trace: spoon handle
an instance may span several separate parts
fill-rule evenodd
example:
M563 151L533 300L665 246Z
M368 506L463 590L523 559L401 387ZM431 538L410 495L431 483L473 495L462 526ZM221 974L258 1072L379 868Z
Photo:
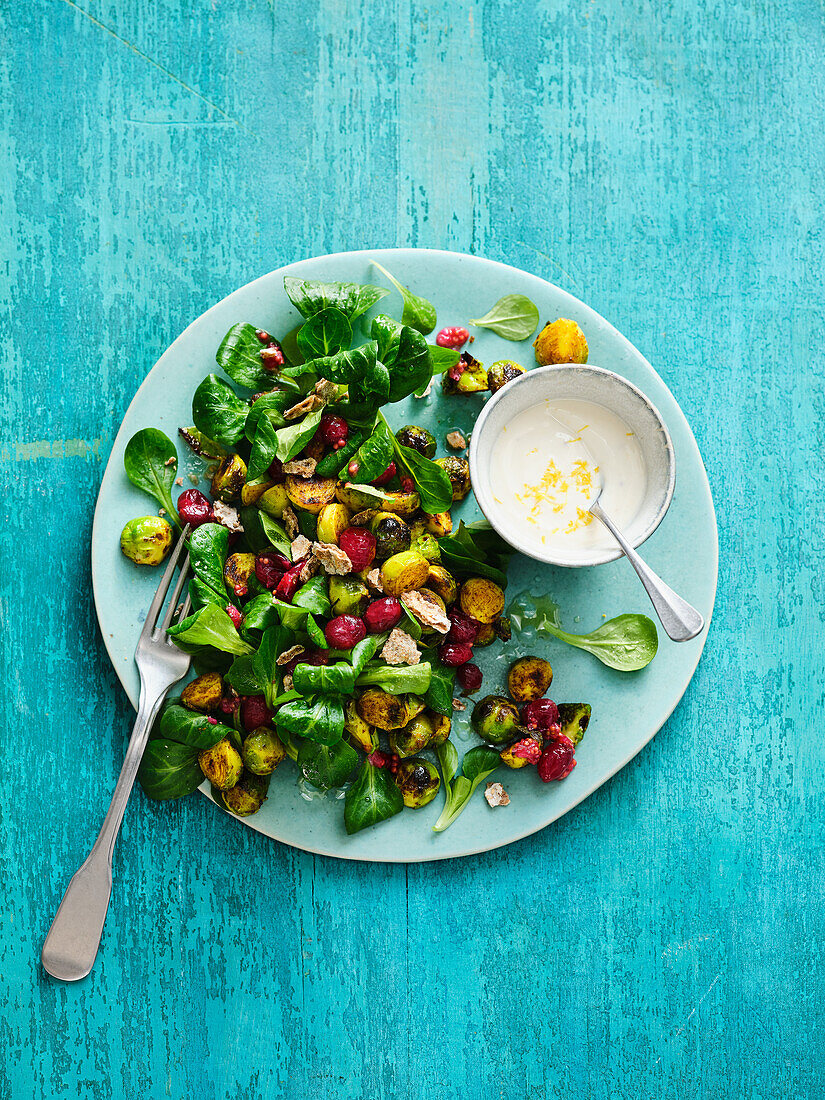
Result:
M598 502L594 502L590 510L608 529L619 544L622 550L639 577L666 632L671 639L678 642L690 640L698 635L704 627L704 619L698 611L669 587L642 559L629 543L607 514L603 510Z

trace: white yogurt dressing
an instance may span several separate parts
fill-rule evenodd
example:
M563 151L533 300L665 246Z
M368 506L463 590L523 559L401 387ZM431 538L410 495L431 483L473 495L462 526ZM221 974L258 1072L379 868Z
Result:
M549 551L569 552L610 549L616 544L603 525L588 512L603 483L601 504L621 529L628 530L643 504L646 487L646 473L639 441L620 417L597 403L572 398L542 401L518 414L505 426L493 446L490 466L492 496L506 525L512 526L522 542L535 548L538 553Z

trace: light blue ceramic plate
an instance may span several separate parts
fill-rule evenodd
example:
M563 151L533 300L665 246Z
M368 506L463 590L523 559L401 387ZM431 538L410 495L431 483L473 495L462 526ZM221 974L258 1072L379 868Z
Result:
M691 430L671 393L640 353L604 319L569 294L533 275L482 258L439 251L399 249L343 253L299 262L242 287L197 319L168 349L144 381L125 415L103 479L94 520L92 555L94 593L101 632L116 671L133 705L138 697L138 678L133 658L137 637L159 574L137 568L119 552L119 534L127 519L153 511L152 503L128 482L123 469L123 451L131 435L144 426L158 426L175 440L178 426L191 423L191 396L201 379L216 368L214 354L224 333L235 321L250 321L278 335L291 329L298 319L283 290L283 275L387 284L370 262L373 257L438 308L438 328L482 315L504 294L524 293L538 304L543 322L561 316L575 319L588 337L590 361L618 372L641 388L659 409L670 431L676 452L677 488L666 518L644 547L646 560L710 620L716 588L718 548L714 511L705 470ZM459 819L442 835L431 832L443 799L348 838L344 830L342 804L329 796L307 802L298 790L295 769L286 764L275 773L264 809L243 823L275 839L308 851L350 859L402 862L462 856L504 845L542 829L575 806L632 759L662 726L683 695L701 655L706 633L686 644L672 644L660 630L660 650L654 662L642 672L623 674L606 668L589 655L547 638L515 637L505 648L499 643L476 653L485 676L483 694L502 690L509 661L529 651L549 658L555 673L551 695L558 701L590 701L594 717L577 753L578 766L566 780L544 785L532 769L496 773L512 797L508 807L490 809L479 791ZM522 592L549 594L560 605L564 627L583 634L618 613L650 610L638 581L625 560L583 569L554 568L518 555L512 559L508 599ZM431 429L443 448L445 432L457 428L469 435L484 396L444 399L436 385L430 397L390 407L393 426L415 421ZM472 353L487 365L503 357L534 366L531 342L511 343L477 328ZM469 742L469 710L454 719L454 738L461 752ZM178 448L183 475L203 468L182 443ZM454 513L470 521L481 516L471 496ZM401 299L394 291L379 306L400 317Z

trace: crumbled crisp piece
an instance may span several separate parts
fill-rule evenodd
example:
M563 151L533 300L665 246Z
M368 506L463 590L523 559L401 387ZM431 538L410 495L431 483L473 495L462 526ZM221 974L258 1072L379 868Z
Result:
M333 543L316 542L312 549L313 556L320 564L327 574L338 575L345 575L352 572L352 561L346 553Z
M288 664L293 658L298 656L305 651L303 645L294 645L276 657L276 665L280 666Z
M383 593L384 589L381 581L380 570L377 566L368 572L365 579L368 586L375 591Z
M431 392L433 385L433 379L431 378L426 388L422 393L418 393L414 394L415 397L421 399L428 397Z
M244 529L240 521L239 513L237 509L218 500L213 503L213 511L216 521L226 527L231 533L241 533Z
M168 467L176 464L177 460L177 456L172 456L165 461L164 465Z
M290 461L283 466L284 473L298 476L304 478L313 478L317 464L317 460L312 458L296 460Z
M316 394L313 393L303 399L284 413L284 419L289 420L296 419L324 406L326 402Z
M325 403L330 403L338 399L338 385L324 378L320 378L316 383L314 389L314 393Z
M404 631L396 627L391 632L381 652L382 659L389 665L414 665L420 662L421 656L414 639Z
M473 334L471 337L470 335L469 342L470 344L474 343L475 339L475 337Z
M162 517L166 515L166 510L162 507L161 506L158 510L158 515Z
M454 711L462 711L466 710L467 704L458 699L453 698L452 703L452 707Z
M175 480L174 484L179 487L182 487L183 483L183 481L182 477L179 477Z
M310 552L312 548L312 542L303 535L298 535L291 543L292 562L296 562L306 557Z
M507 806L510 802L510 798L500 782L495 782L486 784L485 794L485 798L490 807Z
M351 526L356 526L360 527L368 525L377 513L376 509L366 509L354 515L349 521Z
M299 580L301 583L305 583L313 577L317 572L319 567L319 563L314 557L310 557L304 563L299 573Z
M300 533L300 528L297 517L291 506L287 505L284 509L282 515L282 520L286 531L290 539L295 539Z
M285 693L293 690L293 676L291 672L287 672L284 676L282 683L282 687Z
M272 370L276 370L285 365L283 353L280 347L276 346L274 347L265 347L260 350L259 355L261 360L266 368Z
M414 617L423 625L444 634L448 633L452 625L441 605L432 594L420 590L405 592L401 595L401 602Z
M464 436L458 431L452 431L446 434L446 443L452 448L456 450L462 450L466 448L467 442Z

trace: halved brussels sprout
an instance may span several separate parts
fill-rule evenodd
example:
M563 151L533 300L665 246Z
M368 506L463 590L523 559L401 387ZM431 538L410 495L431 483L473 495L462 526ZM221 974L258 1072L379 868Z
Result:
M248 734L243 743L241 753L244 765L249 772L259 776L271 774L286 757L286 750L278 735L270 727L262 726Z
M536 361L541 365L568 363L584 364L588 360L588 345L583 332L575 322L569 319L560 318L551 323L547 323L539 333L534 343Z
M453 527L452 518L450 512L444 512L435 514L423 513L423 518L427 531L434 535L438 538L448 536L452 531Z
M457 456L449 456L436 460L436 464L442 467L447 474L452 485L453 497L453 502L461 501L467 496L471 488L470 468L467 459Z
M273 485L262 494L258 501L258 505L259 509L276 519L281 519L285 508L289 502L285 483L279 483Z
M374 751L378 746L378 738L374 728L360 717L357 711L355 700L349 699L345 707L345 730L353 747L359 748L368 754Z
M269 776L256 775L250 772L245 772L237 784L230 789L222 791L220 797L227 810L239 817L249 816L255 813L260 809L267 797L269 782Z
M503 360L495 363L488 369L488 382L491 393L495 393L509 382L525 373L524 369L513 361Z
M401 445L411 448L427 458L433 458L436 452L437 444L433 435L425 428L415 425L407 425L396 432L396 438Z
M441 551L435 536L425 530L423 522L419 522L414 525L412 532L412 538L410 549L414 550L419 553L430 562L439 562L441 555ZM420 526L420 530L416 534L415 527Z
M181 703L189 709L201 713L208 713L217 709L221 702L223 693L223 683L220 673L212 671L202 674L185 686L181 695Z
M429 748L434 748L444 743L448 740L451 729L451 719L447 716L439 714L431 710L426 710L426 714L433 726L433 735L429 744Z
M519 769L529 765L536 765L542 754L542 743L531 736L520 739L501 751L500 756L502 763L513 769Z
M410 757L419 752L430 745L434 734L434 726L427 712L424 711L409 722L401 729L394 730L389 737L390 750L402 758Z
M508 673L508 689L512 698L519 703L529 702L541 698L549 688L552 682L553 674L552 668L549 662L536 656L526 656L514 661Z
M473 642L474 646L486 647L491 644L495 640L496 636L493 624L489 623L480 623L476 636Z
M509 700L501 696L489 695L477 702L472 712L471 721L474 729L479 736L492 743L500 743L512 739L520 730L518 708Z
M120 539L120 547L124 555L139 565L157 566L165 559L171 546L173 534L172 527L163 517L151 515L130 520L123 528Z
M455 602L457 594L457 585L455 580L448 570L440 565L431 563L426 587L440 597L447 608Z
M429 562L421 555L411 550L396 554L386 560L381 567L381 582L386 593L391 596L399 596L405 592L420 589L426 582L429 575Z
M337 481L333 478L323 478L319 477L303 478L293 475L287 475L285 482L286 492L290 502L297 507L312 514L318 515L325 507L335 499Z
M411 544L411 532L409 527L403 519L393 513L381 511L375 514L369 524L369 528L376 539L376 558L380 560L409 549Z
M331 606L331 614L334 616L346 614L360 617L369 601L369 590L367 586L361 579L354 575L340 576L332 575L329 579L329 595Z
M561 725L561 734L569 738L576 746L580 742L588 726L592 711L591 705L582 703L559 703L558 708Z
M440 787L440 777L435 766L422 758L412 757L400 762L395 778L395 782L401 793L405 806L412 808L420 808L431 802L436 796Z
M243 764L241 754L228 737L224 738L211 748L200 753L198 759L201 770L206 778L221 791L225 791L234 786L240 779L243 769Z
M326 504L318 515L317 536L318 541L337 545L341 534L350 524L350 513L346 506L338 502Z
M411 518L420 507L420 495L416 492L405 492L400 491L384 491L384 499L382 505L382 510L407 518Z
M263 496L274 484L271 480L265 479L258 482L244 484L241 490L241 505L248 506L257 504Z
M442 389L445 394L468 394L482 392L488 390L488 382L487 373L482 364L467 352L463 352L455 369L446 370L442 377Z
M226 456L219 464L213 476L211 484L212 496L225 503L231 503L240 493L246 480L247 472L246 463L235 453Z
M225 561L223 573L224 581L228 588L240 597L245 596L248 592L248 584L251 577L255 575L256 556L252 553L239 552L229 555Z
M460 595L460 606L465 613L480 623L493 623L500 615L504 608L505 598L503 590L496 584L488 579L477 577L471 577L462 584Z
M407 696L394 696L378 688L368 688L356 701L356 713L367 724L386 731L401 729L414 717Z

